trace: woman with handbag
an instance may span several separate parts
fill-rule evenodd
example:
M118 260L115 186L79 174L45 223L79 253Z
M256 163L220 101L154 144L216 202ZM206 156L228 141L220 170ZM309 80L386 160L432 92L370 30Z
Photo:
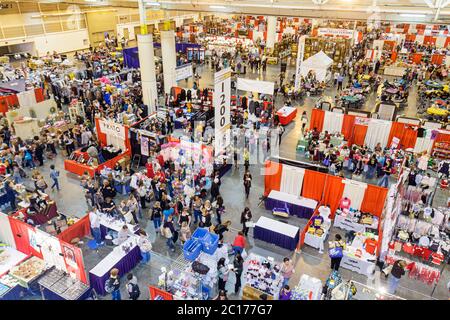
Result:
M252 179L252 175L251 174L247 169L243 177L243 181L244 185L246 198L248 199L250 191Z
M167 240L166 243L170 250L173 252L175 251L175 240L173 239L177 238L176 233L176 231L172 220L172 216L169 216L167 220L164 222L163 229L163 234Z
M242 233L246 236L248 236L248 233L249 229L248 224L251 220L252 218L252 214L249 208L247 206L241 214L241 218L240 221L243 226Z
M225 258L220 258L217 264L218 276L218 290L225 290L226 283L228 279L229 271L228 267L225 264Z
M341 235L337 234L335 236L335 240L329 243L329 256L331 260L331 269L337 271L338 271L343 255L343 251L345 248L345 243L342 239Z
M142 258L142 263L147 264L150 260L151 256L150 254L152 247L152 246L149 240L145 231L141 229L139 232L139 236L138 245L139 246Z

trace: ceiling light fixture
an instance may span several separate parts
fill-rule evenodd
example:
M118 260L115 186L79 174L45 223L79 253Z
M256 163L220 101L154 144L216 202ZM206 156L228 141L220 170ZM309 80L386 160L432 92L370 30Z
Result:
M226 7L224 6L212 5L208 6L212 9L226 9Z
M151 6L159 6L162 5L158 2L146 2L146 5Z

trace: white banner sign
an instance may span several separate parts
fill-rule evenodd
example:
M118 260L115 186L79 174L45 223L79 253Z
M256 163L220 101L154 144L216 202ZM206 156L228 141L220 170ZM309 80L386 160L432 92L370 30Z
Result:
M189 63L178 67L175 69L176 77L176 81L178 81L186 79L193 76L193 71L192 64Z
M213 104L215 111L215 154L217 155L225 149L230 143L230 127L231 91L231 68L227 68L215 73L215 80L213 100Z
M295 91L299 90L301 83L301 66L304 56L305 42L306 36L301 36L299 39L297 57L296 66L295 85Z
M148 145L149 140L148 137L142 136L141 137L141 155L148 156L149 156L149 143Z
M353 38L355 33L354 30L348 29L343 29L325 28L319 28L318 30L318 34L319 36L328 35L343 37L349 38Z
M107 135L114 136L123 140L125 140L125 130L122 124L115 123L111 121L101 120L99 122L101 132Z
M248 79L238 78L237 81L237 89L240 90L244 91L255 92L269 95L273 95L274 93L274 84L273 82L263 81L252 80Z

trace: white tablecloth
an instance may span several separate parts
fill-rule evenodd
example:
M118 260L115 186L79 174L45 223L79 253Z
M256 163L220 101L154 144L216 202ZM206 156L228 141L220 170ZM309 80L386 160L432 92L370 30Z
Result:
M274 190L273 190L269 193L268 198L269 198L286 202L296 205L313 209L315 209L317 205L317 201L316 200L300 197L295 196L290 194Z
M91 273L96 276L101 277L111 270L120 260L126 256L126 253L120 248L124 245L129 245L130 242L134 245L130 249L130 251L134 249L137 245L138 237L136 236L132 236L127 240L119 246L114 248L114 250L110 253L93 268L90 272Z
M28 256L19 251L13 248L9 247L0 247L1 250L4 250L0 256L0 276L6 273L13 267L18 264ZM4 259L3 261L3 257L8 257Z
M277 114L281 116L286 117L290 115L297 110L295 109L297 108L293 107L283 106L283 107L278 110L277 109Z
M370 262L366 260L362 259L352 256L348 256L344 250L344 255L341 262L340 266L343 268L356 272L360 274L368 276L372 274L374 272L375 268L375 262Z
M304 242L306 244L321 251L325 250L324 249L324 243L329 232L329 226L325 226L324 229L324 233L320 237L307 232L305 235Z
M110 220L110 218L108 218L106 214L100 213L97 212L98 217L99 215L100 224L104 226L109 229L119 232L122 228L124 224L124 222L116 220ZM128 229L130 233L133 233L134 227L133 225L129 224L127 224Z
M256 224L254 225L268 230L285 235L294 239L299 231L299 228L295 226L290 225L286 223L281 222L268 218L264 217L260 217Z
M340 215L336 215L334 221L334 227L340 228L345 230L359 232L365 232L365 225L364 225L354 222L347 218Z

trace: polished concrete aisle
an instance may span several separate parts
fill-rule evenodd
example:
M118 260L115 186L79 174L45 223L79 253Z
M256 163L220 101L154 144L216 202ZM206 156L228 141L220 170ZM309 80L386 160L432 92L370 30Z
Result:
M241 211L247 206L251 209L254 221L258 220L260 216L272 217L271 212L266 210L260 200L264 187L264 178L260 172L263 168L261 164L255 164L250 167L253 178L252 187L249 200L245 199L242 177L243 173L243 165L238 169L234 168L223 177L220 190L225 202L226 212L223 217L223 221L228 220L232 221L232 228L225 236L225 242L232 242L236 234L242 227L239 222ZM306 246L298 253L293 252L253 239L251 231L248 238L249 246L248 251L267 256L271 256L277 261L282 261L283 257L291 257L295 263L296 271L290 282L290 286L295 286L298 282L301 275L306 274L319 278L324 281L330 273L330 262L327 253L319 254L317 250ZM148 294L147 285L157 285L161 267L169 268L174 266L183 267L182 250L179 243L174 254L168 249L163 238L155 233L152 222L144 218L139 224L149 233L155 251L149 264L136 267L133 272L138 278L142 294L140 299L148 299ZM54 160L47 160L42 171L47 181L50 181L49 174L49 165L53 163L61 171L60 180L62 190L58 192L49 191L50 197L56 200L59 211L67 215L84 216L88 209L78 177L64 171L63 160L61 154ZM430 299L431 294L434 290L432 298L448 299L448 291L446 287L450 277L447 265L436 289L406 276L401 279L398 295L407 299ZM298 112L297 121L289 125L283 137L280 152L280 156L292 159L299 158L295 150L301 126L299 119L302 111L307 110L309 119L316 98L307 98L302 106L297 106ZM347 280L354 280L378 288L387 288L386 279L377 271L371 279L341 268L342 277ZM98 253L83 246L84 256L87 272L92 269L112 248L102 248ZM278 79L279 66L268 66L266 74L249 73L244 77L254 79L258 78L271 81ZM204 68L201 73L200 87L213 87L213 73L208 66ZM293 216L287 219L275 218L303 228L307 221ZM228 290L232 299L239 298L233 294L235 276L231 275L227 285ZM415 103L411 103L410 107L405 110L407 114L414 114ZM122 296L126 298L125 279L122 278ZM331 237L338 233L343 235L344 231L332 228ZM371 109L374 98L372 96L364 108ZM191 85L191 81L186 82L180 81L179 86L187 87ZM335 88L330 88L326 95L335 96ZM277 100L277 106L281 106L283 101L281 96ZM116 203L121 200L121 196L117 196ZM287 71L292 74L292 67ZM105 299L111 299L108 295Z

